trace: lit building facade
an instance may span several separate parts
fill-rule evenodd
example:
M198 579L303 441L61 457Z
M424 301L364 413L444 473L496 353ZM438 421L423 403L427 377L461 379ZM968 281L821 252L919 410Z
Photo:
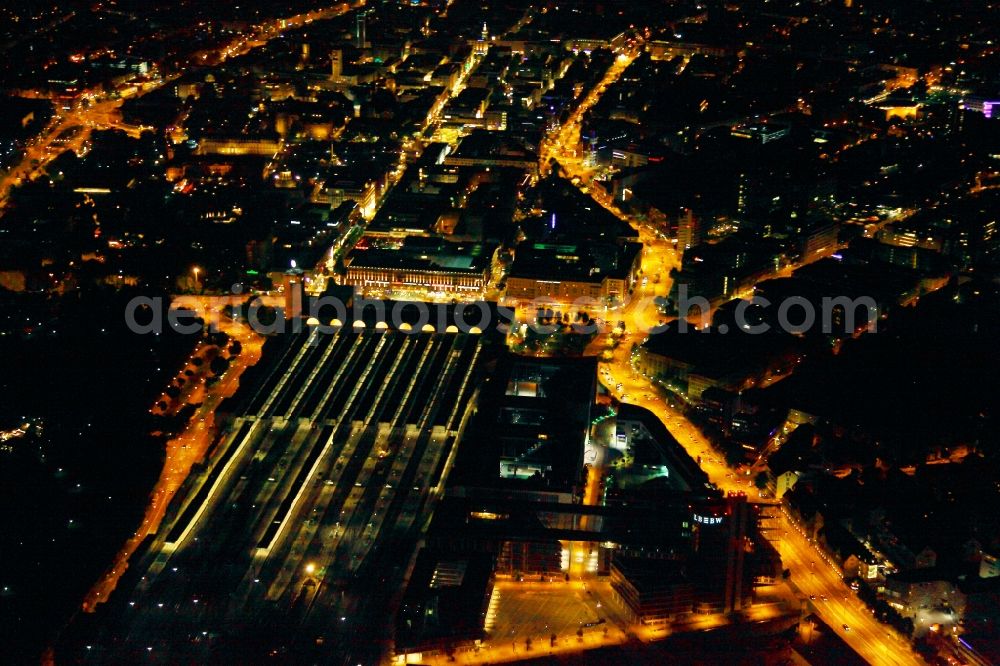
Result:
M346 261L346 272L343 283L355 287L361 294L382 295L400 292L423 292L458 297L464 300L482 297L489 284L498 247L491 245L451 243L437 239L412 237L406 240L401 246L389 249L385 248L355 249Z

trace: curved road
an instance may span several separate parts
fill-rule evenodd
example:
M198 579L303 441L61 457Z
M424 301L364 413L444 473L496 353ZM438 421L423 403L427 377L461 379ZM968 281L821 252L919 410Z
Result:
M753 494L752 476L738 474L726 465L723 455L715 451L706 437L680 413L668 407L652 383L632 368L630 357L631 343L640 341L664 319L657 312L652 298L668 294L670 288L669 269L678 265L679 259L673 245L646 229L642 222L629 217L619 209L601 188L591 186L588 193L596 202L637 229L645 247L642 260L642 273L648 281L637 286L635 296L617 312L609 312L607 318L625 321L626 333L608 362L600 364L599 379L611 393L623 401L644 407L654 412L693 459L697 460L712 482L723 491ZM817 614L868 663L889 666L924 664L907 642L888 626L878 622L843 581L839 572L785 513L783 506L780 521L780 552L784 565L791 573L791 581L804 596L816 596L811 602ZM592 177L576 154L579 144L580 118L600 97L601 93L629 67L635 55L622 55L616 60L604 78L587 96L552 140L546 143L542 151L542 168L546 170L549 158L556 158L565 173L583 188ZM602 334L591 344L591 351L601 351L609 340Z

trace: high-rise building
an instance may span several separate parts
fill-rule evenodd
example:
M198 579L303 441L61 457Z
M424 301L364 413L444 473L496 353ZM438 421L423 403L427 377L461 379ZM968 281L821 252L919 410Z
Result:
M701 229L699 220L690 208L685 208L678 217L677 232L678 245L685 250L697 245L701 242Z
M331 81L338 82L342 78L343 72L343 51L340 49L335 49L330 53L331 65Z
M750 515L751 507L744 496L731 495L714 504L710 502L698 507L692 517L695 528L695 549L698 555L696 559L701 574L698 578L701 602L717 612L730 612L739 610L752 602L751 579L744 573L745 557L754 525Z
M360 49L365 49L367 41L366 36L366 21L365 12L362 11L357 14L355 22L355 46Z
M486 23L484 22L480 37L475 44L475 51L477 54L484 55L488 52L489 46L489 31Z
M285 272L282 280L282 284L284 296L284 312L286 319L292 319L301 316L304 297L304 271L297 268L293 268Z
M597 163L598 143L598 138L595 131L590 134L585 141L585 152L583 160L584 167L589 168L595 167Z

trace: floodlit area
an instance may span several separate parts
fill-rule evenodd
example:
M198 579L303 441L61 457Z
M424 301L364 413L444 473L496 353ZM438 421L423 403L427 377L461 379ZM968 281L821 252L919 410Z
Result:
M395 663L420 663L431 664L460 663L471 664L509 662L552 654L571 654L579 651L620 644L637 637L633 630L621 615L621 610L613 605L610 585L603 582L519 582L502 580L497 582L490 603L487 622L488 637L478 645L457 651L450 657L444 654L419 654L397 655Z
M637 645L662 640L673 635L704 632L745 625L794 621L798 612L779 595L768 596L760 603L732 616L720 614L688 614L669 623L641 624L629 621L606 580L591 579L586 581L546 582L501 580L497 582L490 600L486 623L487 637L476 645L456 650L451 656L442 652L398 654L393 663L446 664L450 663L479 664L514 662L538 657L563 655L562 659L571 659L573 653L625 644Z
M622 628L608 621L608 614L615 611L602 602L602 598L582 584L556 583L501 583L496 586L494 593L499 600L496 605L496 617L489 633L492 643L501 643L507 640L523 642L528 639L548 644L552 635L565 639L577 637L577 632L582 630L587 634L622 634ZM610 589L604 589L605 597Z

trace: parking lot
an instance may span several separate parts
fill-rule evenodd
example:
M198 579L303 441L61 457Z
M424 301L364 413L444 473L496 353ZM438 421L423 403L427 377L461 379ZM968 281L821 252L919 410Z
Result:
M534 641L548 641L553 633L559 638L573 636L582 627L588 634L605 625L596 623L605 618L604 609L598 600L584 591L580 586L561 583L511 583L497 582L499 598L495 622L490 632L491 642L498 642L508 639L522 641L530 637Z

